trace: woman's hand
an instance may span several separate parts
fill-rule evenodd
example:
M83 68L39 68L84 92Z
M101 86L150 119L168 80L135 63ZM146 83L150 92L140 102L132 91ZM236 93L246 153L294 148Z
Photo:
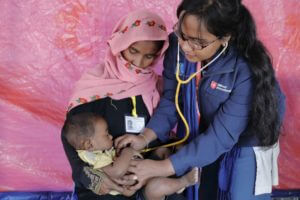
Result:
M125 147L127 147L129 146L138 151L144 149L149 143L157 138L157 137L153 130L148 128L145 128L142 133L141 133L138 135L126 134L115 139L115 147L119 150Z
M122 194L126 196L131 196L135 191L136 190L127 189L129 188L137 183L136 176L134 175L128 175L124 178L118 179L110 179L104 172L102 177L103 179L98 193L96 194L103 195L108 194L111 190L117 191Z
M115 139L114 145L118 151L123 148L131 146L130 147L136 150L140 150L146 147L148 145L143 137L143 136L138 135L126 134L124 135L119 137Z
M171 161L168 159L160 161L156 161L147 159L143 160L133 160L130 162L130 166L128 169L128 171L134 174L137 179L138 183L130 188L133 190L137 190L141 188L146 182L149 178L160 176L164 176L166 177L174 174L175 172L172 165Z
M90 179L91 180L91 184L89 184L88 189L92 190L95 193L99 195L103 195L107 194L111 191L113 190L117 191L121 193L124 191L124 188L116 183L107 176L104 172L94 169L91 167L85 166L83 170Z
M102 195L108 194L108 193L113 190L115 191L119 191L117 192L122 193L124 192L124 188L113 181L108 177L106 176L105 178L104 176L99 190L97 194Z
M133 159L144 159L143 155L138 151L134 149L133 150Z

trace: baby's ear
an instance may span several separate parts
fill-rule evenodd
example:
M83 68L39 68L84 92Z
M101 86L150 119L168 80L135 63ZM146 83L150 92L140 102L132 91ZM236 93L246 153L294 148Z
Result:
M93 149L93 145L90 139L86 139L88 140L84 140L82 143L84 151L85 150L92 150Z

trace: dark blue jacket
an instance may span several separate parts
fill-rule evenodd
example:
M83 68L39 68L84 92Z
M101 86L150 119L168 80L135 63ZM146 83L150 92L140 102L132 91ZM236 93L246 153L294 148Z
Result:
M251 106L251 102L253 93L253 82L251 69L247 63L242 57L238 55L234 47L230 47L226 52L206 69L202 74L202 78L199 86L198 95L199 100L198 104L201 115L198 136L169 158L170 159L177 175L181 175L189 169L195 166L202 167L212 163L216 160L224 153L229 151L237 142L243 146L254 146L259 144L254 136L246 136ZM170 46L165 56L164 63L164 92L158 107L147 126L155 132L160 140L165 141L169 140L168 133L174 126L177 122L178 117L174 102L177 83L175 75L176 69L177 43L177 37L172 33L169 38L170 42ZM285 98L278 85L278 91L280 102L280 114L282 119L285 109ZM180 62L185 64L189 63L181 53L180 58Z

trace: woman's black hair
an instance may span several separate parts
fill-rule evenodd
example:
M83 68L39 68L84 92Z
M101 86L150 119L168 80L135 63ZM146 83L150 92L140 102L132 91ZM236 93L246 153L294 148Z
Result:
M156 41L155 40L158 51L160 51L163 47L165 41L159 40L160 41Z
M227 36L231 36L229 44L235 46L239 54L243 56L248 62L253 73L253 78L254 88L252 105L248 127L250 132L257 137L261 145L265 146L272 145L278 141L280 129L278 102L278 98L276 94L276 82L275 75L270 55L262 43L257 37L255 23L249 11L241 2L241 0L183 0L177 10L177 17L184 11L184 16L189 15L195 15L199 20L199 22L204 24L209 32L220 38Z

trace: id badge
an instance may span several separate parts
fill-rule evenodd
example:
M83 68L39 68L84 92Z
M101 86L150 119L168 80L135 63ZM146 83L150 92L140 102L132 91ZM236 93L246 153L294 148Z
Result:
M126 132L131 133L140 133L141 131L145 126L145 117L140 117L142 116L136 117L128 115L125 115L125 128Z

